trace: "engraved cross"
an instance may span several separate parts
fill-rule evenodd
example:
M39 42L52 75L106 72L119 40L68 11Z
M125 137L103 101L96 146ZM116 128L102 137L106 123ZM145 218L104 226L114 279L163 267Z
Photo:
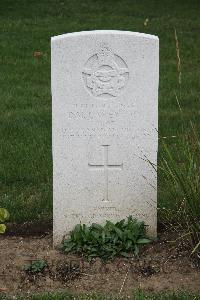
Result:
M108 147L111 145L102 145L104 149L104 164L98 165L88 163L89 169L96 170L103 170L104 172L105 177L104 182L104 197L103 201L106 202L108 202L108 173L109 169L123 170L123 163L118 165L119 164L113 165L115 164L109 164L108 161Z

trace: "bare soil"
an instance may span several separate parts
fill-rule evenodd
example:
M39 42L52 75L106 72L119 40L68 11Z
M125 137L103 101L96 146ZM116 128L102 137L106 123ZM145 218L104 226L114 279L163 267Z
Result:
M195 292L200 292L200 269L197 261L191 259L188 255L188 249L184 246L172 241L174 238L172 234L162 233L161 237L159 241L144 247L141 252L139 260L130 258L117 258L104 264L99 258L90 263L86 262L83 258L72 255L65 255L52 247L52 235L50 234L37 237L29 236L22 237L18 236L0 236L0 291L10 295L27 295L42 292L54 292L67 290L73 292L89 292L93 291L107 293L119 293L127 295L131 295L133 290L139 288L148 291L185 290ZM47 262L47 266L41 273L37 274L29 273L23 270L23 266L28 264L38 259L42 259Z

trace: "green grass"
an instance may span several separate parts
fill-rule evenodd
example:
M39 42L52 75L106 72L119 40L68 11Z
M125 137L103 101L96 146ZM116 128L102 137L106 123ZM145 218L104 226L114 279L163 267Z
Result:
M97 294L73 295L69 293L57 294L53 294L35 295L30 298L14 298L17 300L23 300L27 299L36 300L199 300L200 296L190 293L183 293L185 292L177 293L166 293L148 294L138 291L140 292L133 293L135 294L131 297L108 296ZM0 300L8 300L11 298L0 297Z
M12 221L22 222L29 220L52 219L52 165L51 142L51 105L50 82L50 37L68 32L97 29L113 29L137 31L158 35L160 39L160 77L159 100L159 137L175 135L180 131L182 125L174 94L179 92L179 87L177 83L177 67L174 34L174 28L176 28L180 45L180 52L182 63L182 81L181 104L184 109L184 123L191 119L200 127L199 91L200 81L200 58L199 54L200 44L200 19L199 15L200 5L199 0L165 0L161 1L137 0L75 0L0 0L0 125L0 206L6 207L10 212ZM168 201L168 195L161 176L159 182L159 207L165 206ZM34 51L42 51L42 57L34 57ZM172 149L176 139L169 138ZM148 26L144 26L144 22L147 17L149 21Z
M159 174L162 175L163 181L168 188L168 202L165 208L164 207L160 210L164 215L162 219L166 222L168 226L172 227L172 230L176 230L179 235L179 238L184 238L191 247L193 253L199 251L200 243L200 175L199 171L200 151L200 139L199 134L191 121L190 131L186 128L183 127L182 135L179 136L175 147L173 144L173 152L170 146L165 143L163 143L161 162L159 166Z

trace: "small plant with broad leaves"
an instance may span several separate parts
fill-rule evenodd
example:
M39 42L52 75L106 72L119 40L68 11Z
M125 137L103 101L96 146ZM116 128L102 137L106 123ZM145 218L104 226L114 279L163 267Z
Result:
M106 225L93 224L89 226L79 224L72 230L68 239L65 239L60 247L61 250L67 253L71 252L72 253L83 254L89 261L95 257L99 257L104 260L111 259L115 257L120 255L126 257L130 257L133 255L138 256L139 252L139 247L143 244L151 243L150 242L146 235L146 226L144 222L140 222L135 219L130 215L126 220L124 219L116 223L112 223L111 221L106 221Z
M5 233L6 227L7 226L3 223L9 219L9 214L7 210L3 208L0 208L0 234Z
M39 273L41 273L45 268L46 266L47 268L47 264L44 260L40 259L42 260L37 260L32 262L31 264L27 265L26 264L23 268L26 272L34 274Z

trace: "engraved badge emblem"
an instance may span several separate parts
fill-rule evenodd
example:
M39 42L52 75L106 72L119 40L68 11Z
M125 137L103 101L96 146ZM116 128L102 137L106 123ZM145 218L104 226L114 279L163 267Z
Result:
M125 86L128 80L129 74L128 66L122 58L115 54L113 52L107 45L103 44L99 48L98 52L89 58L85 65L82 73L86 88L93 96L98 97L106 97L110 98L117 97L121 93Z

